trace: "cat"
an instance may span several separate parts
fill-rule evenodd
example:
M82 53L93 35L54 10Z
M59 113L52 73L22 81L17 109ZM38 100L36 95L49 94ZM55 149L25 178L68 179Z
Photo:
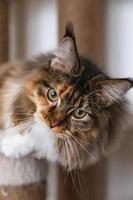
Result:
M6 64L1 66L0 71L0 124L1 129L0 140L0 152L10 158L15 159L27 156L33 156L37 158L44 158L52 162L58 162L69 170L76 168L83 168L98 161L102 156L106 156L120 141L124 130L128 122L128 113L126 109L126 103L124 99L124 95L129 89L133 87L133 81L129 78L117 79L111 78L101 71L89 60L79 55L73 27L70 23L66 25L66 33L56 49L49 53L40 55L31 60L22 61L12 64Z

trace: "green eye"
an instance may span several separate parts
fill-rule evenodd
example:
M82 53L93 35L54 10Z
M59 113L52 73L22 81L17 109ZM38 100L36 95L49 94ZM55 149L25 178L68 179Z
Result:
M59 98L58 97L57 93L54 88L53 88L49 89L49 90L47 94L49 100L51 101L55 101Z
M86 112L80 109L78 109L73 112L73 116L78 119L81 119L85 117L86 116Z

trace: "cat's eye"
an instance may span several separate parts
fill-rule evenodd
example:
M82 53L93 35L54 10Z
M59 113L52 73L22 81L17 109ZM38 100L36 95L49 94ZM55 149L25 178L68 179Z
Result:
M87 113L84 111L80 109L78 109L73 112L73 116L78 119L81 119L85 117Z
M48 90L47 96L50 101L56 101L58 99L58 95L54 88L52 88Z

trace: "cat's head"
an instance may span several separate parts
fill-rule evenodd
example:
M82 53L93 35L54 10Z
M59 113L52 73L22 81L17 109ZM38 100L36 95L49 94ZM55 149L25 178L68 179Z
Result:
M123 102L123 96L132 86L132 81L129 79L112 79L107 76L96 68L90 61L79 56L73 31L71 25L67 26L65 35L56 50L46 56L42 56L37 59L34 64L34 69L28 80L27 86L30 98L36 107L36 111L42 122L48 126L56 137L55 143L55 147L58 152L58 159L61 164L71 169L76 167L80 168L95 162L103 155L105 155L110 147L114 145L121 134L121 129L125 120Z

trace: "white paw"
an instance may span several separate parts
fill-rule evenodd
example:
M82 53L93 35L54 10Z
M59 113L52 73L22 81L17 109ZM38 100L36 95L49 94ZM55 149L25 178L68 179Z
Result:
M30 143L25 136L26 135L22 135L19 134L15 135L9 135L2 139L4 140L1 141L1 145L0 149L1 153L3 153L5 156L16 159L17 158L19 158L27 155L32 152L33 148L33 147L32 143Z

